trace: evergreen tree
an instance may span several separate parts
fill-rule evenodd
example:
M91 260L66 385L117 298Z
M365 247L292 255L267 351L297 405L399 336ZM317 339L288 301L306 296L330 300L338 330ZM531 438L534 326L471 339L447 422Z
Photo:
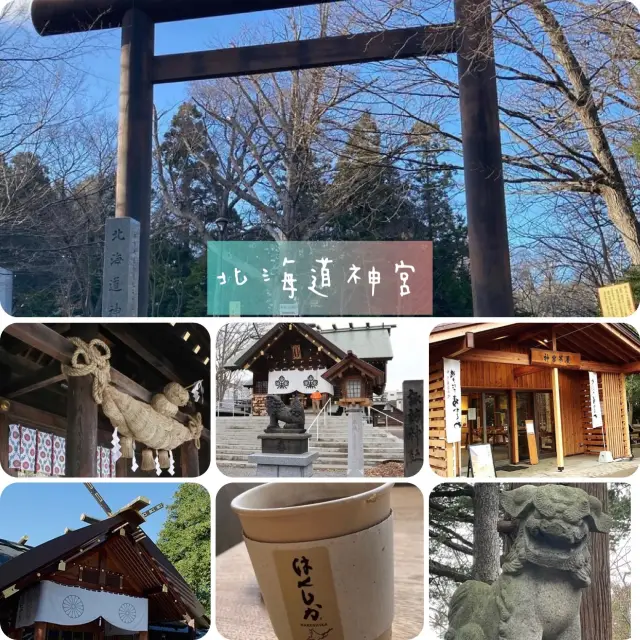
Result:
M443 139L436 135L422 135L419 129L414 131L414 136L417 140L417 162L419 167L413 180L413 198L415 212L411 221L412 227L409 231L412 239L421 240L431 240L433 244L433 299L435 316L464 316L473 315L471 289L468 259L467 228L463 217L455 213L451 205L452 172L443 165L440 160Z
M370 112L365 112L356 123L350 133L336 168L335 178L326 193L326 206L337 211L322 233L322 238L338 241L356 240L361 241L413 239L410 234L411 205L405 196L406 189L392 160L382 147L380 131L374 118Z
M168 517L158 537L157 546L175 567L189 585L210 616L211 606L211 505L208 491L197 483L183 483L174 495L174 502L167 507Z

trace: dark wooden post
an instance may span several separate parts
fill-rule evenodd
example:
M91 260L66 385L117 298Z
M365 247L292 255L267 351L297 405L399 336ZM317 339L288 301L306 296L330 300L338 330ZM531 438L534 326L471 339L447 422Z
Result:
M471 277L475 316L512 316L514 312L506 213L495 64L493 44L490 0L455 0L456 21L463 31L458 57L459 90Z
M131 464L131 460L126 458L121 457L116 461L115 470L116 477L129 477L129 469Z
M122 27L119 119L116 191L116 217L131 217L140 222L139 288L138 293L138 315L147 317L150 267L150 216L151 194L152 149L153 94L152 71L154 48L154 23L140 10L135 8L127 11L124 17Z
M198 450L195 444L195 441L191 440L181 445L180 450L180 459L182 475L184 477L189 477L194 478L200 475Z
M3 403L9 403L9 401L1 400L0 398L0 467L4 472L9 473L9 419L7 414L3 409Z
M35 622L34 625L34 635L33 633L34 640L46 640L47 634L47 622Z
M65 477L82 477L91 478L97 476L97 467L96 454L98 443L98 407L93 398L92 390L93 376L70 376L67 380L67 429L65 446L66 460ZM98 327L95 325L76 325L77 330L72 333L87 342L97 335Z

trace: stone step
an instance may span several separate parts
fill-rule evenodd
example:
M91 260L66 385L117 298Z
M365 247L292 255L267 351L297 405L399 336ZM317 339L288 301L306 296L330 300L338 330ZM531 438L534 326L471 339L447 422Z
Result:
M347 457L343 458L322 458L313 463L313 469L335 469L341 467L347 468ZM250 466L246 457L240 456L230 456L223 458L218 458L217 461L226 464L231 464L241 466ZM364 461L366 467L374 467L382 462L386 460L396 460L401 463L403 459L394 456L390 456L387 458L365 458Z
M365 456L386 458L392 456L398 456L402 457L405 452L401 449L364 449ZM248 455L259 452L258 450L249 448L220 448L216 450L216 457L220 457L226 455ZM310 451L321 453L320 454L321 459L329 456L340 457L348 455L348 449L346 448L337 448L328 451L324 450L320 451L310 447Z

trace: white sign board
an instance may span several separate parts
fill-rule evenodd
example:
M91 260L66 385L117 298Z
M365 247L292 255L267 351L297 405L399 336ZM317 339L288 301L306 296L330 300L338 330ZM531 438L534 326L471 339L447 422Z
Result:
M535 434L534 421L532 420L527 420L525 421L526 429L526 433L529 434Z
M593 372L589 372L589 380L590 396L592 419L592 428L600 428L603 426L603 422L598 387L598 380L597 373Z
M280 306L280 316L291 316L295 317L299 315L299 308L297 303L292 303L288 304L282 303Z
M494 463L492 455L491 444L478 444L476 445L470 445L468 448L472 472L474 477L491 478L495 478L496 476Z
M477 411L475 407L471 407L473 408L469 408L467 414L468 420L476 420L477 418Z
M460 362L452 359L444 358L444 381L445 403L445 421L446 441L452 443L461 441L462 421L462 408L460 378Z

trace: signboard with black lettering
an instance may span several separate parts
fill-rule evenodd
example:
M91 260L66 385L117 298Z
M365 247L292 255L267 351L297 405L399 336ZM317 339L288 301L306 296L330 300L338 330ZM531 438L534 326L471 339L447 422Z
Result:
M545 366L557 368L572 368L576 369L580 367L581 361L581 355L577 353L538 349L531 349L531 365L538 366Z

